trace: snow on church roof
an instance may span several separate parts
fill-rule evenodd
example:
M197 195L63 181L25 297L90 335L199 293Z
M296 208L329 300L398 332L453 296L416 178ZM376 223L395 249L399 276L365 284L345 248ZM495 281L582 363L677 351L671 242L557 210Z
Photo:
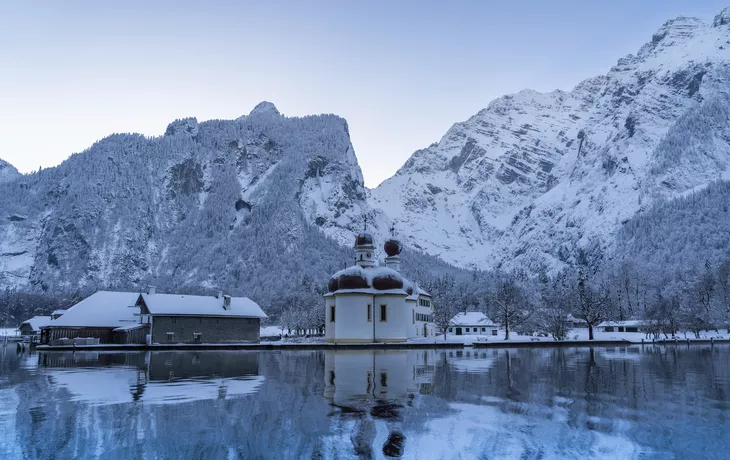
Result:
M496 324L486 317L485 313L477 312L462 312L454 316L451 321L453 325L460 326L469 326L473 325L484 326L496 326Z
M63 315L45 325L49 327L120 327L134 323L139 323L140 319L134 315L139 312L138 308L133 308L139 293L127 292L98 291L65 311Z
M268 318L256 302L246 297L230 297L230 308L224 309L224 297L169 294L152 294L144 293L140 295L151 315L175 315L216 316L262 318Z

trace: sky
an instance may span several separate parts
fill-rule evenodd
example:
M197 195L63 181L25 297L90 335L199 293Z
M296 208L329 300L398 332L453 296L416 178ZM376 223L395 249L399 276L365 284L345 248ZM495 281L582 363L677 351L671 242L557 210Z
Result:
M602 1L569 0L391 1L185 1L0 1L0 157L24 172L52 166L114 132L136 132L152 136L162 135L169 121L194 115L199 120L235 118L247 114L259 101L271 101L286 117L333 112L348 120L352 142L368 187L374 187L394 173L414 151L439 140L453 123L469 118L499 96L529 88L540 91L569 90L583 79L606 73L620 57L637 51L666 20L682 15L711 20L730 0L622 0Z

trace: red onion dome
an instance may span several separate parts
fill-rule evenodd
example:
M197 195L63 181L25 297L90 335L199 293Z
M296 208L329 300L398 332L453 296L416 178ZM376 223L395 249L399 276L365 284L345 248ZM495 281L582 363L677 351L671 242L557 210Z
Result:
M338 290L347 289L366 289L370 288L368 281L362 274L358 273L356 274L342 274L338 277L337 282L337 286Z
M396 255L400 254L402 250L402 246L400 241L395 239L390 239L385 242L384 246L384 250L386 254L390 257L396 256Z
M403 279L396 273L383 273L375 276L372 281L374 289L379 290L386 290L403 289Z
M335 292L338 288L338 279L334 277L333 277L329 279L328 286L328 292Z

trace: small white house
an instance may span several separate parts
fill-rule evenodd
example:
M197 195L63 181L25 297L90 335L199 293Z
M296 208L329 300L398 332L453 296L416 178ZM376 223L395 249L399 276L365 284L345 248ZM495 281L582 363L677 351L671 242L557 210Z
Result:
M484 313L478 312L463 312L454 316L448 329L448 332L457 335L481 335L496 336L498 333L498 326L487 317Z
M600 323L596 326L599 331L606 332L623 332L627 333L646 332L649 325L647 322L640 320L629 320L625 321L608 321Z

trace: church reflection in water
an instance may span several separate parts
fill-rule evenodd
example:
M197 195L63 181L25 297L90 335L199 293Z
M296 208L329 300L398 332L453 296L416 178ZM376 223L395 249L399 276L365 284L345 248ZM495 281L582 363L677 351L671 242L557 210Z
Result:
M71 400L103 405L136 402L151 404L162 404L211 399L222 399L255 392L265 379L259 375L258 355L254 353L219 351L189 352L154 351L148 352L114 353L85 352L65 353L41 353L38 357L38 364L51 383L52 390L68 392L71 396Z
M353 435L349 437L357 454L369 458L380 445L385 456L400 456L405 449L404 422L406 418L405 414L417 405L420 396L432 394L436 355L434 350L334 350L325 352L325 366L324 370L325 386L324 395L337 410L332 416L354 420ZM378 442L377 435L378 431L387 432L387 436Z

